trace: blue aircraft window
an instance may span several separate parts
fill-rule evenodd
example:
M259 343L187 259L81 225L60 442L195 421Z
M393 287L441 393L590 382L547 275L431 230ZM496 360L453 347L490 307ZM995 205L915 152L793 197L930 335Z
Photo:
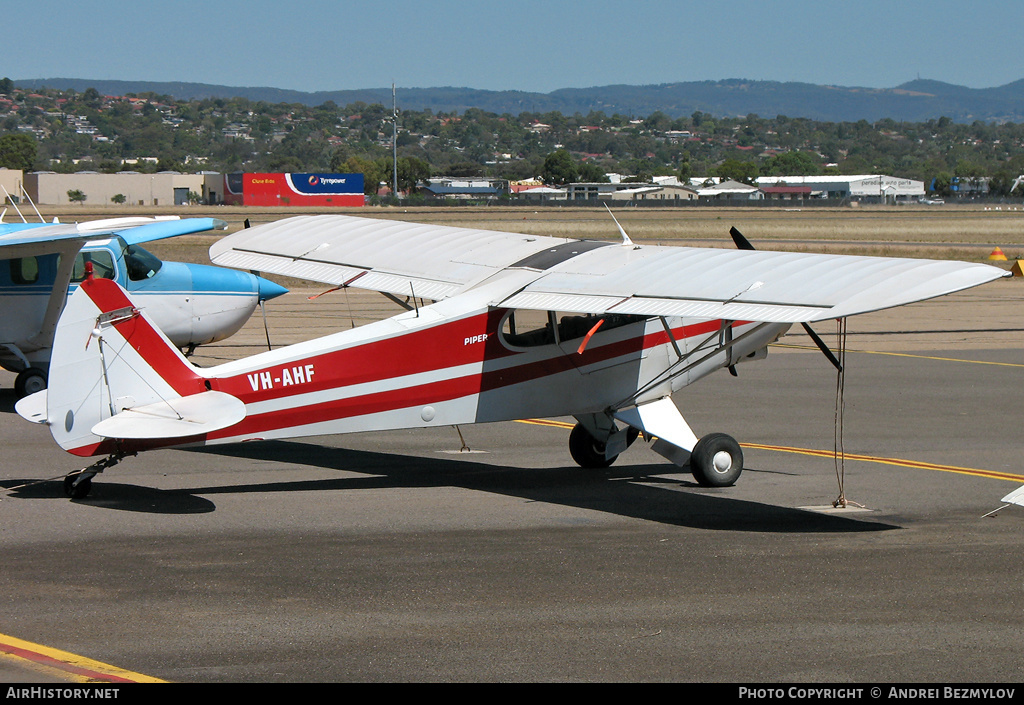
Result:
M114 264L112 255L106 250L99 250L88 252L79 252L76 258L72 274L71 282L76 283L83 281L86 277L85 265L86 261L92 262L94 276L98 278L110 279L114 279L116 275L116 270Z
M35 256L9 260L10 270L10 275L12 283L19 285L26 285L36 283L39 277L39 264L37 258Z
M125 247L124 255L129 279L133 281L140 281L154 276L162 267L162 261L154 255L143 248L136 245Z

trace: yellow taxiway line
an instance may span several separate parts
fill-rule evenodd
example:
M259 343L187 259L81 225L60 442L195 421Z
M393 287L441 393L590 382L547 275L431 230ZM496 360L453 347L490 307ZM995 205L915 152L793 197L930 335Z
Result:
M0 657L27 667L35 671L70 682L83 683L161 683L166 681L130 671L71 653L29 642L0 633Z
M910 468L931 470L963 474L1015 482L1024 484L1024 475L932 463L910 460L849 453L843 453L840 458L847 460L878 463ZM829 458L836 458L834 451L752 443L740 443L741 447L745 448L783 452ZM567 429L573 428L574 424L566 422L543 419L522 419L521 423L556 427Z
M1023 363L1013 363L975 360L935 356L929 356L916 354L885 351L863 350L852 349L848 348L845 353L882 355L904 357L951 362L998 366L1017 367L1024 367ZM771 347L817 351L818 347L793 344L773 343ZM832 353L838 353L834 349Z

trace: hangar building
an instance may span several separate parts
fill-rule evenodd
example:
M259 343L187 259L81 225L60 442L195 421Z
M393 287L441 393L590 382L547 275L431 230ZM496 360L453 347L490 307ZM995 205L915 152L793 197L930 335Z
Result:
M203 198L207 175L201 174L184 174L177 172L164 172L149 174L134 172L123 172L112 174L93 172L81 172L66 174L51 172L31 172L24 175L24 187L29 196L36 204L67 205L72 203L68 192L81 191L85 196L85 202L92 205L110 205L118 195L123 196L125 205L188 205L190 192Z
M360 173L342 174L295 173L230 173L223 175L222 202L227 205L264 206L361 206L365 205L364 190L364 175ZM214 197L210 202L218 202Z
M807 186L811 189L809 197L816 198L891 201L907 201L919 199L925 196L924 182L898 177L879 175L827 175L823 176L779 176L759 177L756 181L758 188L786 186L795 187Z

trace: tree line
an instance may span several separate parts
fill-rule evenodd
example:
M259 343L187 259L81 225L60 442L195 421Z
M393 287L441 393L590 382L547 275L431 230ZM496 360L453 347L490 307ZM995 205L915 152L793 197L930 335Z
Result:
M30 94L0 80L0 144L0 166L30 170L79 171L139 171L358 172L364 174L368 193L392 184L396 151L400 191L431 175L502 178L514 181L541 177L546 183L602 180L607 173L617 173L641 182L663 174L687 178L718 177L750 182L760 175L883 174L918 180L942 193L957 179L987 179L993 195L1006 195L1016 178L1024 173L1024 124L960 123L944 118L915 123L892 121L825 122L784 116L719 117L699 112L675 119L659 112L644 116L544 113L496 114L473 108L462 112L401 111L396 126L390 106L356 102L342 107L329 102L319 106L251 101L241 98L182 101L154 94L107 97L92 89L80 92L44 90Z

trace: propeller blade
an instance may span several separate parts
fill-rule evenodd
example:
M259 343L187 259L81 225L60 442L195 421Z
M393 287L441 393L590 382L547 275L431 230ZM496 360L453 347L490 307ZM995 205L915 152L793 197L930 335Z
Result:
M807 334L808 334L822 352L836 368L837 370L841 372L843 368L840 362L826 344L807 323L803 323L802 325Z
M743 250L754 250L755 248L740 232L736 227L731 227L730 233L738 249Z

